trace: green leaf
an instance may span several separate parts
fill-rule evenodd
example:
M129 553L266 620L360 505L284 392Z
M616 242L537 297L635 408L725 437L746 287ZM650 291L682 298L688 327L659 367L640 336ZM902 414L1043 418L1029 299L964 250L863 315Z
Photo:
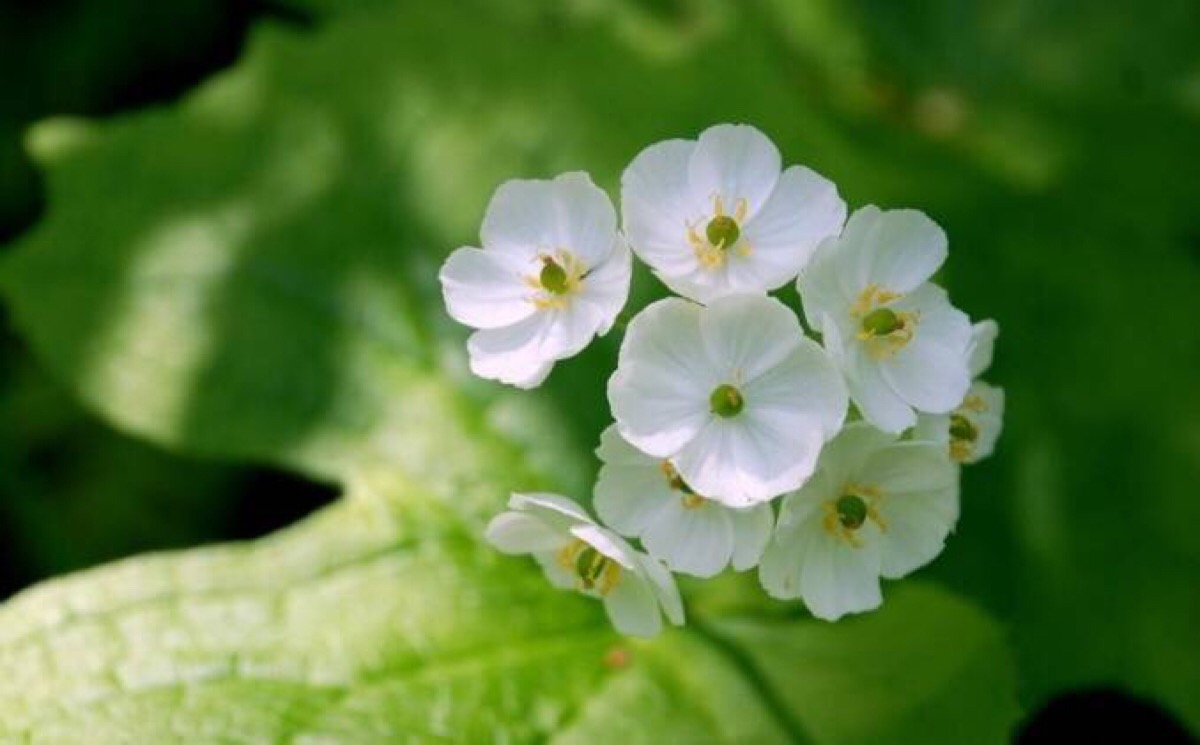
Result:
M551 590L531 561L498 556L479 540L478 528L436 498L405 483L363 481L347 499L289 530L257 542L135 559L35 587L0 609L0 738L90 742L161 741L184 736L199 740L380 742L431 739L588 742L619 738L634 742L867 742L871 736L935 743L1000 741L1015 717L1011 667L994 623L941 590L901 587L881 612L849 623L725 618L645 642L623 640L613 634L595 602Z

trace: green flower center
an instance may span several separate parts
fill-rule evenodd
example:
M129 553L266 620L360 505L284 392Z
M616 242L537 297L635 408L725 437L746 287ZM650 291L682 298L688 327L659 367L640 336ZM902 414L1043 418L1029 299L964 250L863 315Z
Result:
M744 398L737 388L728 384L722 384L713 390L710 399L711 411L721 417L728 418L735 416L741 412L744 406Z
M560 295L565 294L569 289L567 272L563 267L552 259L543 257L543 265L539 277L539 281L542 287L553 294Z
M969 442L975 442L979 435L978 428L969 420L965 417L959 414L955 414L950 417L950 427L949 431L951 436L954 440Z
M599 552L594 548L590 546L579 552L575 560L575 572L581 581L583 588L589 590L593 589L598 581L602 578L611 560Z
M877 308L866 315L862 320L861 326L864 332L873 336L886 336L902 328L903 322L895 312L887 308Z
M840 524L847 529L854 530L859 528L866 521L868 514L868 507L864 500L855 494L846 494L839 498L835 504L835 508Z
M706 236L709 243L715 247L725 249L735 246L740 237L740 229L736 220L732 216L720 215L713 218L706 227Z

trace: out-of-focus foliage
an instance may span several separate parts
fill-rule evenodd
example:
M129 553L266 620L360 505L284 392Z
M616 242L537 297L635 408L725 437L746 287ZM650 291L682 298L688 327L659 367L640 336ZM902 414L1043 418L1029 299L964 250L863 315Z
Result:
M998 361L989 378L1007 387L1010 410L998 457L964 473L963 522L932 574L1003 621L1016 652L1021 695L1032 706L1067 686L1114 682L1154 697L1200 729L1200 594L1200 506L1193 489L1200 476L1200 333L1195 324L1200 272L1200 58L1200 10L1179 0L1137 4L931 3L653 2L393 4L363 0L340 18L318 1L319 32L263 29L244 62L176 107L100 125L62 120L38 127L30 140L48 179L50 214L0 265L0 282L21 331L47 366L116 426L183 452L268 460L339 480L387 465L416 482L387 497L398 521L426 495L473 494L452 517L471 570L500 572L544 603L526 574L481 555L467 527L501 502L520 474L468 473L481 428L506 433L538 471L582 497L588 451L607 419L602 388L615 349L610 339L556 370L546 393L517 402L465 377L460 339L438 310L435 268L448 249L472 241L487 197L501 180L588 168L609 188L641 145L724 121L752 121L776 139L788 160L806 163L834 179L851 202L923 208L947 228L953 249L945 280L960 305L1001 322ZM923 660L896 672L902 703L873 699L858 721L823 721L781 693L767 706L822 742L878 738L886 725L898 739L914 721L959 742L967 725L1001 738L1011 714L1004 682L970 672L1002 667L992 626L955 601L927 618L921 591L893 592L880 615L830 628L763 629L753 613L728 627L760 635L738 641L736 659L756 672L739 683L763 692L788 674L785 690L854 690L862 658L820 665L803 657L827 635L862 633L862 645L884 660L909 660L929 634L957 643L945 668ZM61 615L89 585L87 575L35 592L9 607ZM707 655L718 655L732 599L700 597ZM678 680L653 697L635 683L613 683L615 698L673 711ZM308 541L353 508L345 504L264 546ZM373 585L360 596L395 604L437 601ZM913 645L889 651L871 625L914 633ZM469 621L504 626L518 604ZM204 569L194 583L229 581L221 571ZM380 619L371 644L387 645L390 627ZM642 276L635 304L659 291ZM167 615L158 630L171 639L180 617ZM850 683L805 678L815 667ZM529 421L554 424L531 440ZM692 644L690 631L661 644ZM234 547L212 555L265 552Z

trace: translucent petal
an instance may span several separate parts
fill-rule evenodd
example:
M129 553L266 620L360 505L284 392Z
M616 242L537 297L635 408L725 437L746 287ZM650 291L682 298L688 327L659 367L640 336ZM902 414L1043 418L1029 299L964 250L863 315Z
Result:
M525 283L518 265L510 259L495 253L464 246L451 254L441 269L439 276L447 309L452 318L462 324L476 328L496 328L511 325L532 315L537 310L530 298L533 292Z
M725 124L712 127L701 133L689 162L689 178L693 199L711 205L715 197L721 197L728 213L735 211L737 200L746 199L749 216L754 215L765 203L780 177L781 159L778 149L762 132L751 126Z

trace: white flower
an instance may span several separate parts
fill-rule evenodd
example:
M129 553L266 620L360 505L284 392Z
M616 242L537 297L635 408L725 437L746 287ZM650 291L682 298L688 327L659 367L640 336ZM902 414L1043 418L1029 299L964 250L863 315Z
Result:
M684 481L701 494L732 507L746 507L796 488L811 475L824 442L836 434L845 416L847 397L842 377L819 345L804 336L796 316L777 300L765 296L747 295L722 298L705 307L674 297L651 304L630 322L620 351L618 368L609 381L608 395L619 430L625 439L650 456L671 461Z
M743 509L733 509L695 493L683 480L669 460L653 458L636 449L622 438L615 426L609 426L602 435L597 453L603 462L595 489L595 508L602 521L620 534L639 538L648 553L666 564L671 570L701 577L712 577L731 565L739 571L756 567L774 524L773 510L768 502Z
M669 140L647 147L633 161L622 176L622 211L626 233L635 251L673 291L703 303L731 294L765 292L780 287L796 276L822 239L839 233L847 210L833 183L807 168L795 165L781 172L781 154L766 136L752 126L723 124L709 128L696 141Z
M921 415L913 435L914 439L938 442L947 447L952 459L958 463L972 464L987 458L993 453L1002 429L1005 400L1003 389L976 380L971 386L962 402L948 415ZM969 368L972 376L982 375L991 365L995 338L998 334L998 326L994 321L986 320L974 325L969 350Z
M576 590L586 595L602 599L607 613L615 628L623 634L652 637L662 629L662 612L675 625L683 625L684 613L681 599L672 576L659 562L629 546L625 540L594 522L579 505L567 498L549 493L527 494L513 493L509 503L510 510L495 517L487 527L486 538L500 551L510 554L531 554L537 559L551 583L559 588Z
M809 324L822 332L826 348L842 367L852 398L865 419L886 431L897 433L915 424L917 412L948 413L962 401L970 382L967 348L972 335L967 315L951 306L944 290L927 281L946 259L947 247L945 233L925 215L911 210L882 211L870 205L852 214L840 238L825 241L797 283Z
M583 173L566 173L550 181L516 180L500 185L488 206L481 230L482 248L460 247L447 260L439 274L448 311L454 319L477 330L468 341L471 370L477 375L526 388L537 386L545 379L556 361L578 354L595 336L607 333L627 298L631 275L631 254L617 230L616 214L608 197Z
M760 581L769 594L780 599L802 598L813 615L828 620L878 607L882 601L879 578L899 578L932 560L943 549L944 541L958 517L958 473L941 446L933 443L901 441L862 422L851 424L825 448L816 476L801 489L785 497L775 534L760 563Z

